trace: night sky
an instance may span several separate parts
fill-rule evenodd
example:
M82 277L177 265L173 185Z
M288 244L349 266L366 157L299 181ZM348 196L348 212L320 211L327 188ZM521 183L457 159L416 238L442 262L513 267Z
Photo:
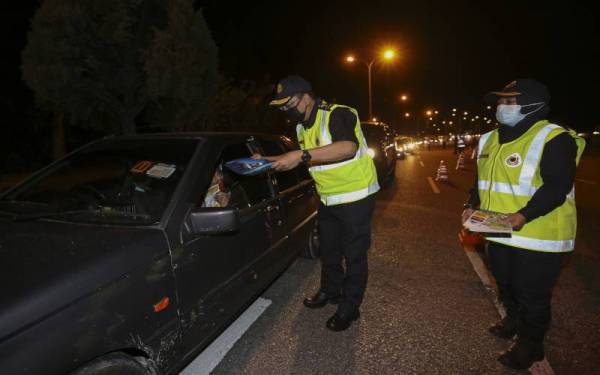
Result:
M517 77L536 78L549 86L552 97L551 119L583 131L600 125L596 101L600 84L600 40L598 28L599 14L592 10L592 2L484 1L337 1L330 2L294 1L201 1L196 4L204 9L204 14L219 49L220 68L225 74L238 80L246 79L275 81L288 74L299 74L311 81L317 94L324 98L356 107L363 116L367 117L367 68L359 64L351 66L344 62L345 55L351 52L370 61L381 46L392 45L397 48L400 58L390 65L375 65L373 69L373 105L375 114L391 123L405 111L422 113L427 107L445 112L454 107L486 114L482 97L486 92L500 88ZM17 6L2 5L2 33L5 50L1 66L5 88L1 101L20 103L31 99L20 79L19 60L36 2L30 1ZM396 97L402 93L409 94L410 101L401 104Z

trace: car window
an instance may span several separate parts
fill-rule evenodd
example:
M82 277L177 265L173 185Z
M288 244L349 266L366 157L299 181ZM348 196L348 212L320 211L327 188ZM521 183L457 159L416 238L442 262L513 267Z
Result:
M71 221L135 224L149 224L159 221L184 173L187 166L198 145L198 141L191 139L108 139L91 145L71 155L50 167L39 176L20 186L4 198L4 205L21 213L44 215Z
M295 169L292 170L274 173L277 185L279 191L283 191L297 185L298 183L298 178ZM271 156L274 155L280 155L286 151L281 142L277 140L270 140L262 139L261 144L265 155Z
M231 199L228 206L235 206L240 207L257 204L272 197L272 193L271 186L269 182L268 174L264 173L254 176L242 176L230 171L224 166L226 162L234 159L250 157L252 153L250 145L243 143L231 144L225 147L222 152L217 165L215 171L221 170L223 175L223 182L226 188L231 194Z

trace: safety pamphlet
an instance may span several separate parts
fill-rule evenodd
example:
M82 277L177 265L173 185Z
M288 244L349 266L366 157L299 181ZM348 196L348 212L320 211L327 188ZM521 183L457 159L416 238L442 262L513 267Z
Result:
M478 232L485 236L494 237L511 237L512 233L512 226L507 221L508 215L503 213L481 210L475 210L467 220L463 224L464 227L473 232Z
M226 162L225 166L234 172L241 175L255 175L263 172L268 170L272 168L272 162L264 159L240 158Z

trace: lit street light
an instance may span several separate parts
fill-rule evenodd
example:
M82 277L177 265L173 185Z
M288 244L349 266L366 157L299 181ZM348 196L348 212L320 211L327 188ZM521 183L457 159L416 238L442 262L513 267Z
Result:
M369 114L369 118L373 117L372 110L372 82L371 73L372 67L375 62L382 61L392 61L395 57L395 52L391 49L388 48L382 52L380 56L376 56L375 58L368 62L367 61L359 60L364 63L367 67L368 73L368 90L369 110L368 108ZM352 55L348 55L345 60L349 63L354 63L358 59Z

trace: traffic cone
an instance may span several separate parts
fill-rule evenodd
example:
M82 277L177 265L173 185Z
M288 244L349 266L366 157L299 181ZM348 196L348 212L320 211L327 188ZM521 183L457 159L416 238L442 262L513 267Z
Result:
M464 153L460 153L459 156L456 167L457 171L459 169L465 169L465 166Z
M441 160L440 164L437 171L436 181L448 181L448 169L443 160Z

